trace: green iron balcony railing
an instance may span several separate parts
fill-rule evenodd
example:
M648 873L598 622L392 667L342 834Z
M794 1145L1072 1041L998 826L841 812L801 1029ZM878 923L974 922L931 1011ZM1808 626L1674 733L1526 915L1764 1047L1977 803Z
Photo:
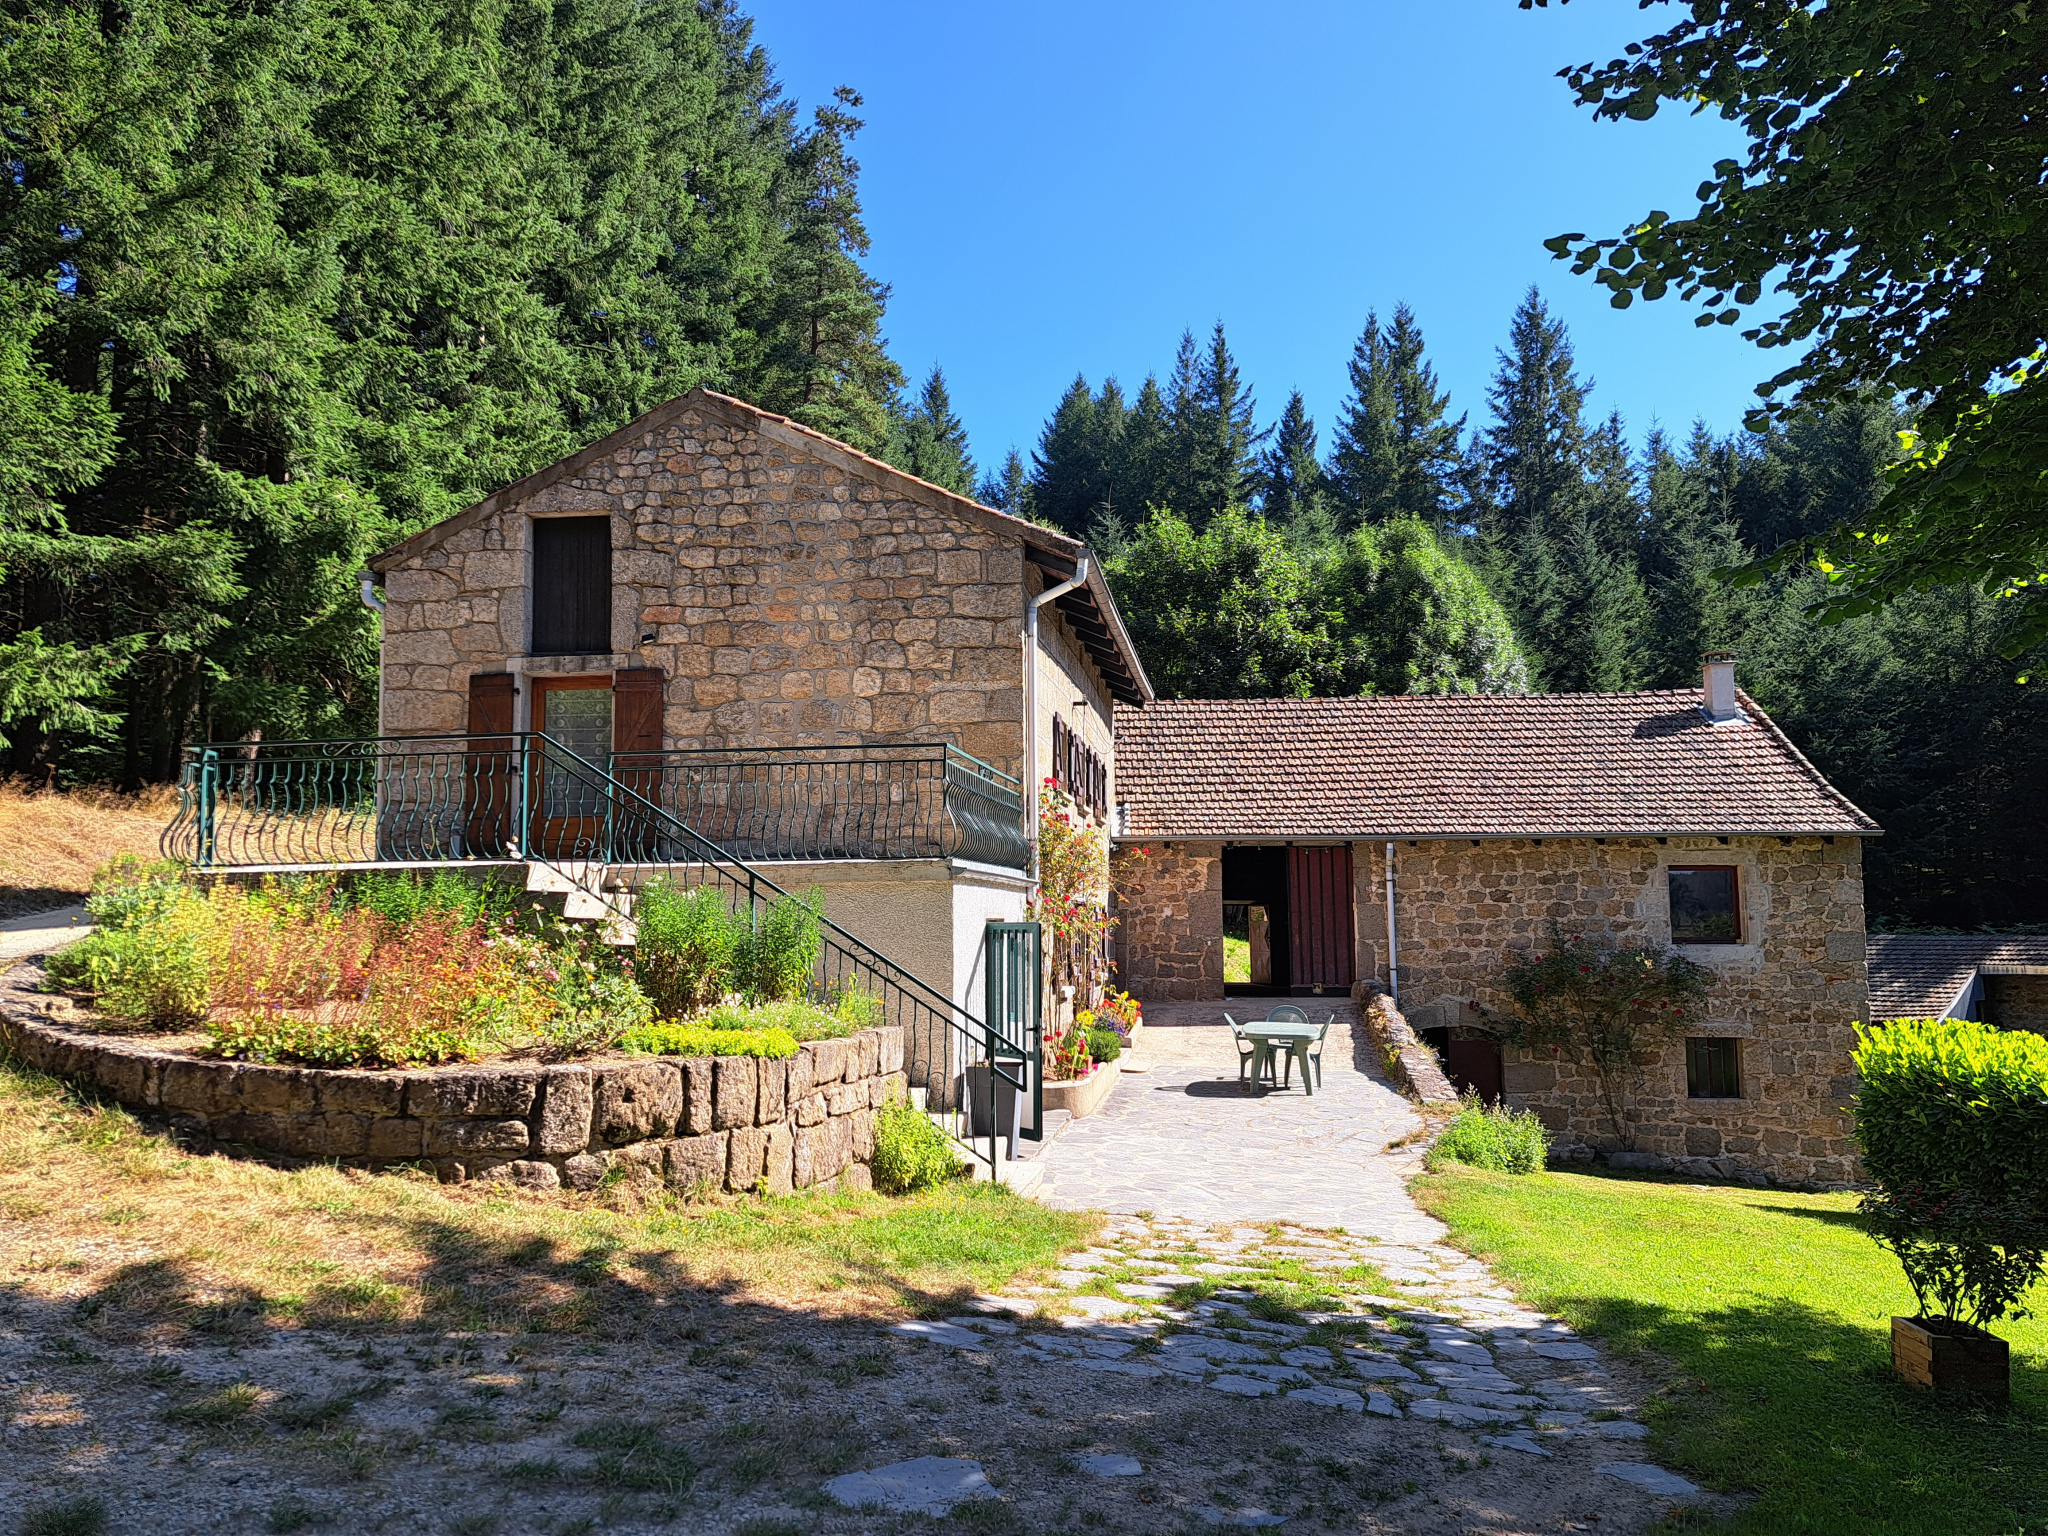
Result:
M205 867L544 857L618 864L663 864L689 860L662 825L561 765L569 751L534 732L499 736L421 736L342 741L213 744L187 749L178 815L164 836L164 852ZM1020 870L1029 864L1018 782L946 744L874 747L613 753L600 774L734 857L753 861L955 858Z
M899 747L732 749L613 754L609 764L612 775L737 857L756 860L956 858L1019 870L1029 865L1019 782L947 744Z

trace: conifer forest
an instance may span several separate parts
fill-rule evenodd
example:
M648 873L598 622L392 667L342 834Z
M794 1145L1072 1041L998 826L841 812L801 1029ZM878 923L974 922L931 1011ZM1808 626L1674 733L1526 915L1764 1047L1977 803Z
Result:
M1144 380L1076 376L1032 445L970 445L941 371L908 380L884 345L885 287L868 272L855 149L863 103L851 90L806 112L784 97L748 18L724 0L306 0L290 5L17 6L1 45L12 174L0 191L0 732L10 773L133 786L172 779L188 741L367 734L374 729L376 627L355 586L364 557L701 383L783 413L936 483L1088 540L1099 553L1158 692L1179 697L1695 687L1703 650L1735 650L1741 683L1827 776L1886 828L1866 849L1871 926L2004 927L2036 920L2048 898L2048 665L2000 598L1971 581L1907 591L1873 611L1819 623L1826 578L1813 561L1759 562L1868 511L1914 422L1908 394L1852 389L1729 435L1637 420L1582 375L1568 333L1534 288L1502 325L1497 368L1485 399L1451 399L1399 294L1328 344L1349 357L1349 390L1334 420L1312 421L1297 390L1241 376L1222 325L1203 315Z

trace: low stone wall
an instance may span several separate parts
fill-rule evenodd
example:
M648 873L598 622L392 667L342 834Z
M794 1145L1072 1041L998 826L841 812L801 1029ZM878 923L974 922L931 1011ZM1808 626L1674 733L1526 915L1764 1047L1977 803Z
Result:
M237 1144L294 1157L372 1166L429 1164L444 1181L499 1179L534 1188L592 1188L618 1163L678 1186L783 1192L802 1187L870 1188L875 1109L905 1087L902 1031L895 1027L869 1029L844 1039L806 1043L788 1060L648 1057L562 1065L512 1064L397 1071L367 1071L263 1066L198 1058L152 1046L145 1037L100 1035L69 1026L52 1017L70 1005L37 989L44 973L32 963L0 977L0 1042L37 1070L92 1085L130 1108L166 1117L175 1130L195 1142Z
M1433 1050L1421 1041L1388 995L1376 992L1366 993L1362 983L1358 990L1367 1032L1381 1052L1390 1074L1404 1091L1423 1104L1455 1104L1458 1098Z

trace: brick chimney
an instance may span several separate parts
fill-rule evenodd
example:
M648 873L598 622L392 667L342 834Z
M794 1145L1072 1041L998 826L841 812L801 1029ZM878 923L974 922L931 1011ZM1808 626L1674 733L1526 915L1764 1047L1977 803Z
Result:
M1709 720L1718 723L1737 718L1740 712L1736 699L1734 674L1735 652L1722 650L1711 650L1702 654L1702 708Z

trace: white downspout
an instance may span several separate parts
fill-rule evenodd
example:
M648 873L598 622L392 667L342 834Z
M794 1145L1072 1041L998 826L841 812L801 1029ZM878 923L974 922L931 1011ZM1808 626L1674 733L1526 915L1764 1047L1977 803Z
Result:
M1025 748L1024 803L1027 838L1031 847L1029 876L1035 896L1038 869L1037 854L1038 813L1040 774L1038 752L1036 704L1037 700L1039 612L1043 606L1084 584L1088 575L1091 556L1085 548L1077 558L1074 576L1030 599L1026 607L1024 645L1025 676L1024 680Z
M378 596L375 589L376 574L366 567L358 571L359 596L363 605L382 619L386 612L387 602ZM382 627L380 623L376 735L383 736L385 728L384 706L385 698L385 668L382 648L383 644Z
M1399 977L1395 914L1395 843L1390 839L1385 845L1385 873L1389 992L1391 1001L1398 1010L1399 1004Z

